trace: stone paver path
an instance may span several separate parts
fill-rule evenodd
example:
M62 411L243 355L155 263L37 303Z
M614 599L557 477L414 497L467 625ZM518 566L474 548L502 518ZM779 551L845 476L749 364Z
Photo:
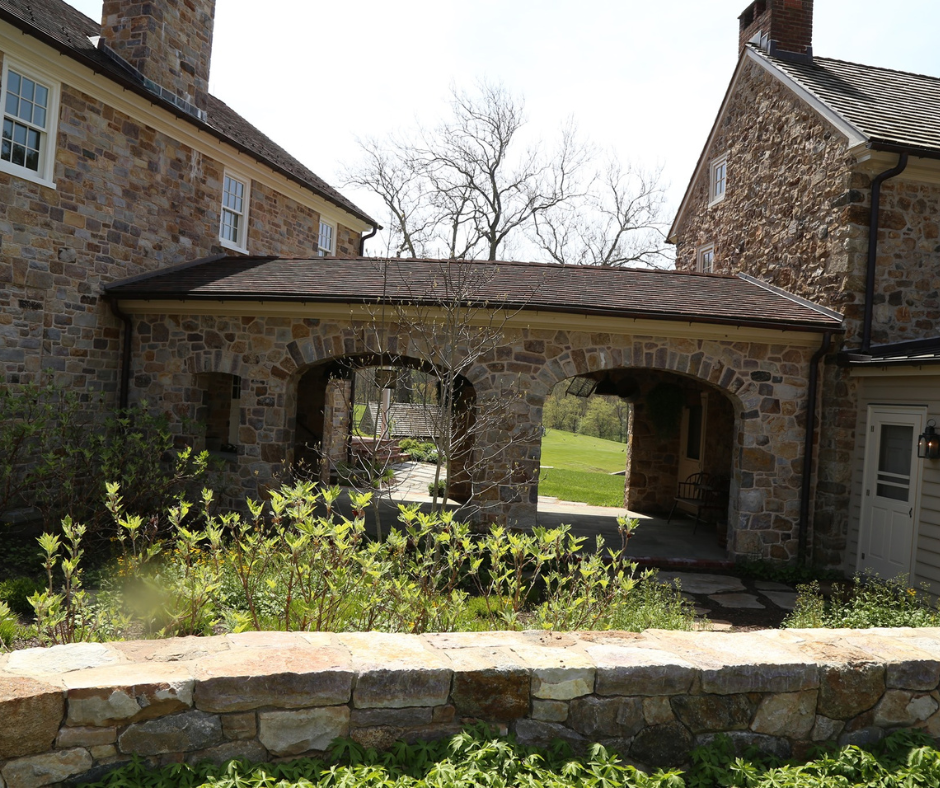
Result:
M677 585L681 588L683 597L694 605L696 615L710 619L713 630L729 629L733 625L724 619L736 611L765 611L769 613L794 610L796 595L793 586L779 582L758 580L745 582L739 578L728 575L678 571L660 571L657 576L660 582Z

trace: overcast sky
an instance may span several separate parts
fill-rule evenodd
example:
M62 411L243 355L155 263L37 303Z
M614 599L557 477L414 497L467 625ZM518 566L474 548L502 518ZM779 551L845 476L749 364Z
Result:
M672 212L677 207L737 62L737 19L748 0L478 0L458 3L451 0L357 0L353 3L303 0L217 0L210 90L329 182L339 188L341 163L357 159L356 136L381 136L421 119L430 124L443 113L450 86L470 86L480 78L499 81L525 98L530 130L549 141L569 115L596 145L610 147L623 160L646 166L663 165ZM815 0L814 52L818 55L940 76L940 5L934 0ZM362 208L381 221L382 207L367 193L341 189ZM101 0L68 0L91 18L100 19Z

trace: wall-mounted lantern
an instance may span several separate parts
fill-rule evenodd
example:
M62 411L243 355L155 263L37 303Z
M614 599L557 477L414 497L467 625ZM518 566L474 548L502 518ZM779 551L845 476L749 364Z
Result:
M936 459L940 458L940 436L935 429L935 421L931 418L927 424L924 433L919 436L917 454L918 458L925 459Z

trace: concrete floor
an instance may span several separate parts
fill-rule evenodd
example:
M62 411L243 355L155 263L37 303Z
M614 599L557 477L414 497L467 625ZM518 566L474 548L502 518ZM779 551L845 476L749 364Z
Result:
M538 506L538 524L547 527L557 527L562 524L570 524L575 535L587 537L586 548L593 548L596 535L600 534L608 546L615 547L620 545L617 516L626 515L639 521L639 525L628 545L628 554L642 563L661 566L692 567L719 569L730 567L726 550L719 546L714 526L702 524L695 530L692 518L677 515L669 525L664 518L629 512L625 509L593 506L540 496ZM433 477L433 466L417 463L404 463L396 468L396 483L390 491L388 499L382 502L381 516L384 528L396 521L398 502L418 503L429 506L432 499L428 496L428 485Z

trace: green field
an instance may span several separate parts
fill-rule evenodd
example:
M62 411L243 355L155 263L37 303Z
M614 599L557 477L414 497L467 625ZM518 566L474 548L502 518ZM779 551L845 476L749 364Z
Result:
M624 469L626 460L626 444L553 429L548 430L542 441L542 468L539 487L540 495L556 497L562 500L581 502L598 506L623 507L624 476L610 474Z
M569 470L611 473L625 470L626 460L626 444L554 429L547 430L542 442L541 462L543 466Z

